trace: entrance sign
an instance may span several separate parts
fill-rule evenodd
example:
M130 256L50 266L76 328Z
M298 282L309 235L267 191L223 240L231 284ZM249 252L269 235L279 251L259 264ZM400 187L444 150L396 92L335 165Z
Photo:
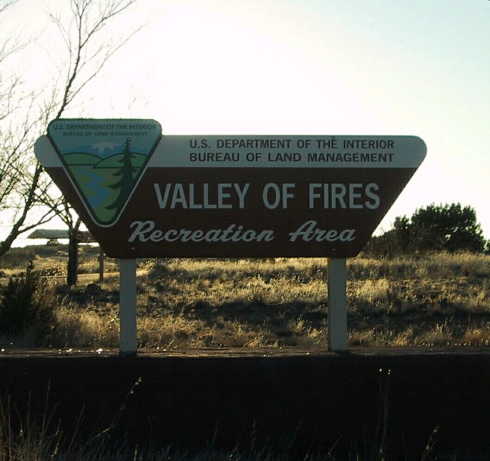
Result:
M136 257L292 257L301 256L328 257L328 346L330 351L344 351L347 347L346 277L346 258L357 255L425 157L427 147L420 138L413 136L335 136L331 135L303 136L252 135L162 136L160 124L153 120L115 119L56 119L49 124L47 136L40 137L35 144L35 154L107 255L120 259L120 355L135 356L137 348L136 325Z
M322 257L343 258L357 255L425 157L426 146L420 138L413 136L350 136L204 135L162 136L159 123L153 120L94 119L59 119L50 123L47 136L40 137L35 147L37 157L109 256L128 259L140 257Z

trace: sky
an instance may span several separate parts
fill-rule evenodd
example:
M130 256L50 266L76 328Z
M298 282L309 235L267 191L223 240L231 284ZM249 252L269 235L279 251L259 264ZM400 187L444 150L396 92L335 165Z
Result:
M490 239L490 128L490 0L414 0L403 2L384 0L140 0L99 35L103 41L116 40L143 26L117 53L65 116L103 118L154 118L162 124L164 134L226 134L417 135L427 144L427 157L377 229L378 234L390 229L396 216L411 215L416 209L433 204L460 203L474 208L486 238ZM29 38L36 37L11 64L13 72L20 72L28 85L48 85L59 71L63 58L63 43L47 16L49 10L65 14L68 0L19 0L0 20L2 33ZM0 221L0 239L5 233L5 224ZM60 227L55 221L43 227Z

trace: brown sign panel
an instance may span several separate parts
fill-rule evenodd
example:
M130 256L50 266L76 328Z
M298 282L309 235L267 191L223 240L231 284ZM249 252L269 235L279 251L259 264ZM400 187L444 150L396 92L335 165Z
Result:
M422 139L411 136L163 136L155 143L153 137L148 143L148 152L142 154L144 141L137 141L138 126L134 123L135 134L126 134L126 140L103 140L114 148L104 153L93 149L98 158L72 155L65 163L59 159L64 155L53 136L40 138L36 145L36 155L109 256L121 258L150 257L321 257L351 257L357 255L425 157L426 147ZM69 137L74 134L73 125L83 126L80 120L52 121L61 125ZM140 121L154 137L156 122ZM123 122L107 120L92 122L92 136L98 123ZM91 184L100 189L98 195L92 192ZM92 144L103 144L98 138Z

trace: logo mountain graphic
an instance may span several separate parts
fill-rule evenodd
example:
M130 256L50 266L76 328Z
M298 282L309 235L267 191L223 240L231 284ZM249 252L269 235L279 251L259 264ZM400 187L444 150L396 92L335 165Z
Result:
M98 225L111 226L118 220L133 192L161 136L161 128L159 123L153 120L113 119L58 119L51 122L48 127L48 136L53 144L66 172L77 190L81 199L92 218Z

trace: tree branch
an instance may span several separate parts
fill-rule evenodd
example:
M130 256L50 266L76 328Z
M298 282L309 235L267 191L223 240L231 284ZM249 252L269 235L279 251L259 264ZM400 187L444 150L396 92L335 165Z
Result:
M116 45L97 45L96 40L97 35L116 16L128 9L137 0L105 0L101 3L90 0L71 0L72 12L72 26L53 13L49 16L57 27L66 47L65 82L60 92L54 85L48 99L33 92L20 93L22 83L19 77L14 77L7 84L0 79L0 148L0 210L10 210L15 213L8 236L0 245L0 256L7 251L18 236L42 223L47 222L56 214L72 229L79 218L64 199L57 198L53 199L50 193L51 182L43 179L43 168L31 158L33 142L45 129L50 119L60 118L81 92L100 72L110 59L139 29L128 35ZM0 63L13 53L18 52L23 46L14 46L8 39L0 43ZM34 206L49 203L48 210L33 223L26 224L29 215ZM0 14L15 2L15 0L0 5ZM19 119L20 112L25 110L24 122L19 125L13 118ZM99 10L95 12L95 5L99 5ZM96 47L95 52L91 51L92 46Z

